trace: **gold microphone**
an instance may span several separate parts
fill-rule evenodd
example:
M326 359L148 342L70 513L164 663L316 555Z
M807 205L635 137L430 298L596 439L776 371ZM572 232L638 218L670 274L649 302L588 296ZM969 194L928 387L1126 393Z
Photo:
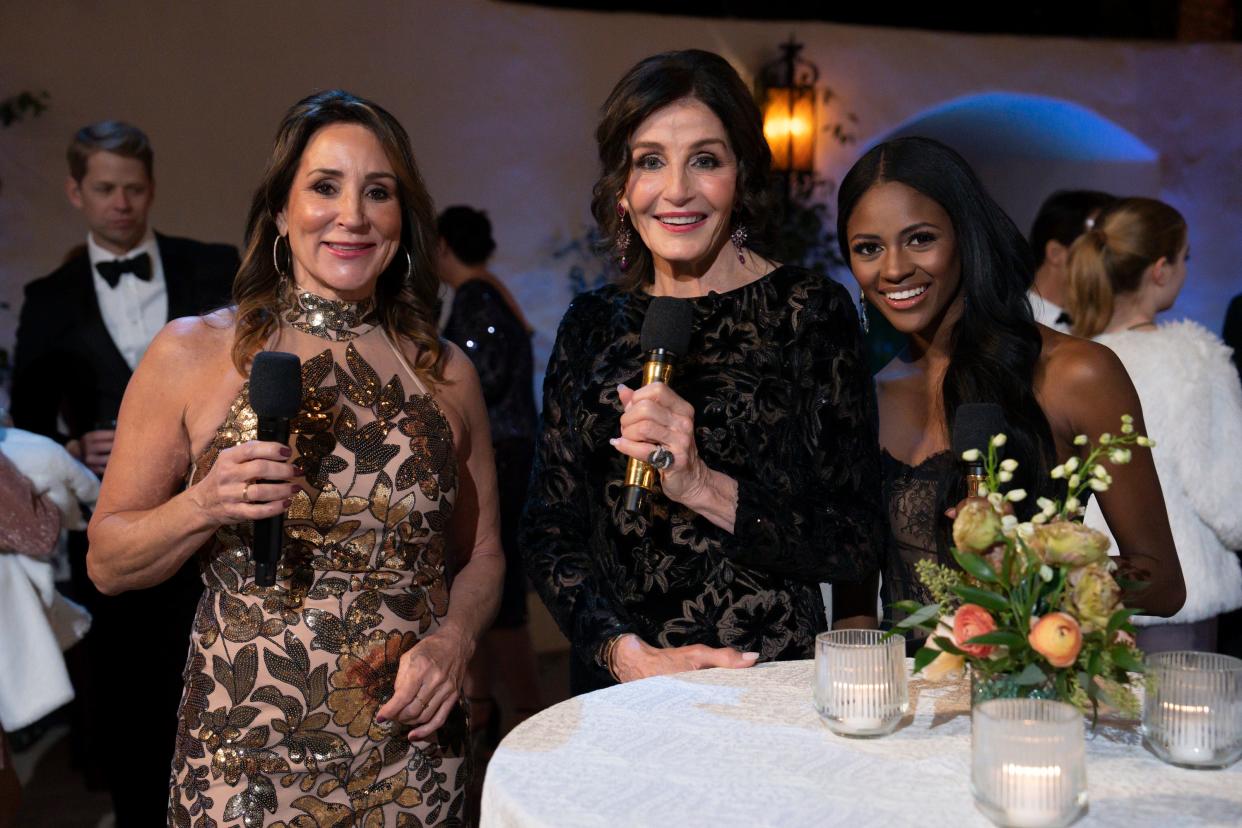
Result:
M693 310L689 302L669 297L655 297L651 302L643 323L640 336L641 348L647 355L643 370L642 386L655 382L670 383L677 360L685 356L692 330ZM648 513L651 494L658 489L658 472L650 463L630 457L627 464L621 508L627 511Z

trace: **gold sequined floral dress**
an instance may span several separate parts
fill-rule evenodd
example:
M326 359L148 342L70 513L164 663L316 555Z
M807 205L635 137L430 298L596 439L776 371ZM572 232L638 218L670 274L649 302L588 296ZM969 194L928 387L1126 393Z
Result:
M408 743L408 728L376 725L375 714L392 693L400 656L437 628L447 608L446 529L458 483L452 431L440 408L376 322L370 303L348 304L301 293L281 315L280 330L268 348L296 353L302 360L302 407L291 427L294 459L303 471L302 489L286 513L283 553L275 588L260 588L253 582L250 524L223 527L200 555L206 590L199 605L186 670L170 796L169 825L199 828L278 826L326 828L462 824L468 769L465 718L459 707L431 741ZM255 437L256 419L244 384L209 449L197 460L190 482L202 480L221 451Z

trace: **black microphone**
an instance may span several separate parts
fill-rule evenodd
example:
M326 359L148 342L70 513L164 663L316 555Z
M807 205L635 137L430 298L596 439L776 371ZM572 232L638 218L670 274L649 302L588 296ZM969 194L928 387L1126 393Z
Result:
M1000 406L993 403L966 403L958 406L954 418L951 438L953 455L963 466L967 497L977 497L985 475L984 463L988 450L990 437L1005 432L1006 426L1004 415ZM977 449L981 455L974 461L964 461L961 454L970 449Z
M655 297L651 302L642 326L640 338L641 348L647 355L643 371L642 387L655 381L670 383L676 360L686 355L692 330L693 311L688 301L669 297ZM649 497L657 485L657 471L646 461L629 458L627 466L622 503L623 510L644 513L649 505Z
M257 417L257 440L288 444L290 420L298 413L301 401L301 366L299 358L291 353L266 351L258 353L254 358L249 383L249 396L250 404ZM252 556L255 569L255 584L262 587L274 586L277 567L281 553L284 514L254 521Z

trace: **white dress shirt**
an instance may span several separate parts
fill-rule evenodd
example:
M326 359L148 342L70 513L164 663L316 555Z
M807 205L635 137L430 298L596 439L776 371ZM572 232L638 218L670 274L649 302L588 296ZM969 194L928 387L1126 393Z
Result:
M135 369L151 341L168 320L168 301L165 276L154 232L149 228L139 245L119 256L105 249L88 232L87 245L96 297L106 329L130 368ZM97 263L133 258L145 252L151 257L151 281L142 281L131 273L122 274L115 288L109 286L96 267Z
M1033 286L1028 292L1028 297L1036 322L1066 334L1071 333L1071 326L1064 321L1058 322L1058 318L1065 313L1064 309L1041 296Z

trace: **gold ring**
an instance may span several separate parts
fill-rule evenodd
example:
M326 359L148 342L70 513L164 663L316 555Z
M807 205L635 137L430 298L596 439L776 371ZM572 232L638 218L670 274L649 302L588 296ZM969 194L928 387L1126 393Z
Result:
M242 501L246 503L250 503L248 495L248 489L252 482L248 482L244 484L242 496Z

